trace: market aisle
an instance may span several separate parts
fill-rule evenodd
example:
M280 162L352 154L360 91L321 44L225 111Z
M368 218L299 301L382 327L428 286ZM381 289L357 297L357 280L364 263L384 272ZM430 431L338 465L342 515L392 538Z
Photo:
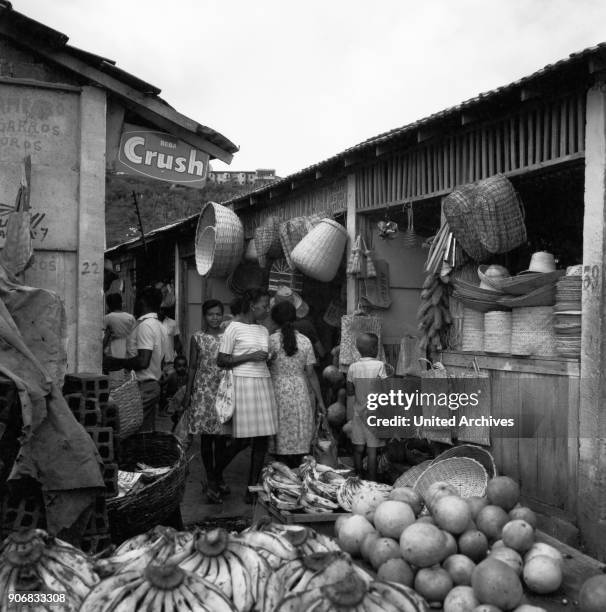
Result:
M243 500L249 468L249 458L250 450L245 450L234 460L225 473L225 481L233 491L222 504L205 504L206 499L201 486L203 475L203 469L200 456L200 437L196 436L192 445L188 452L188 457L193 457L190 461L185 493L181 507L183 523L186 527L213 520L240 519L250 520L252 516L252 507L245 504ZM160 417L158 421L158 429L169 432L173 426L170 417Z

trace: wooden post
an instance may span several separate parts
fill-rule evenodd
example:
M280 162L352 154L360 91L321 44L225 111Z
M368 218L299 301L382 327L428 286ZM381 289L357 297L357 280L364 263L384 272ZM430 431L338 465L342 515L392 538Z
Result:
M606 457L606 412L603 408L606 404L606 313L604 309L604 293L606 246L606 92L603 83L598 83L587 92L587 108L585 139L585 185L584 206L582 320L580 402L579 415L579 427L578 522L588 553L606 560Z
M356 177L354 173L347 175L346 199L347 205L346 225L348 236L348 246L353 245L356 237ZM351 313L355 310L357 303L357 277L347 275L347 312Z
M75 371L101 372L102 355L103 280L105 229L105 187L106 119L106 92L100 88L85 86L82 90L80 101L80 166L78 211L77 268L76 358Z

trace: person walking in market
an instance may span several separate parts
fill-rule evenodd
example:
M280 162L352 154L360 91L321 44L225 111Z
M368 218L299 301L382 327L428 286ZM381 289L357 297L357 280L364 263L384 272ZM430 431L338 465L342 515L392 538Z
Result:
M203 302L202 311L205 328L193 334L190 345L190 361L187 386L183 405L187 415L189 434L201 436L201 455L207 478L206 495L209 503L221 503L223 495L227 495L230 491L223 478L223 474L217 470L218 457L225 454L227 437L231 432L230 424L223 425L219 422L215 408L215 402L221 376L221 369L216 365L221 339L224 332L222 326L224 307L220 301L212 299Z
M136 325L136 321L133 315L122 310L122 296L118 293L109 293L106 298L107 307L109 312L104 316L103 321L104 338L103 343L104 355L121 358L126 357L127 339L130 334ZM116 370L109 373L110 384L115 387L124 381L124 370Z
M137 297L135 305L136 326L129 336L127 342L127 354L126 358L105 357L103 363L104 370L112 371L122 369L133 370L139 385L143 407L143 422L139 432L151 431L155 430L155 420L157 408L161 393L160 381L163 373L163 365L168 349L168 343L166 331L158 319L158 313L162 299L162 293L154 287L145 287Z
M309 395L309 387L313 390L318 408L321 412L325 411L319 383L314 367L316 361L311 341L303 334L295 330L296 307L288 301L282 301L275 304L271 311L271 318L279 328L270 338L270 353L273 357L270 363L270 369L278 411L278 429L274 441L273 451L281 461L293 468L299 466L304 455L310 452L315 422L314 408Z
M217 362L220 368L231 369L233 374L233 442L222 456L217 458L216 470L220 474L236 455L250 444L252 448L248 486L257 484L268 448L269 438L277 432L277 410L272 383L267 363L269 356L269 333L261 323L267 316L269 309L269 296L266 290L254 288L246 291L242 297L241 310L238 320L234 320L226 329L221 340ZM245 499L247 503L252 503L252 496L247 489Z

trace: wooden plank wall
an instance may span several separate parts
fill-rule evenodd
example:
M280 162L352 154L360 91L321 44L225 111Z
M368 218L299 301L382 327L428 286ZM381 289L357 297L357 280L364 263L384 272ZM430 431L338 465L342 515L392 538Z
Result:
M491 452L494 456L498 471L520 482L523 499L537 511L576 524L579 400L580 396L579 375L566 374L563 365L571 365L566 362L553 361L550 368L542 368L533 360L520 360L501 358L502 364L481 363L480 367L491 375L491 415L496 418L515 416L516 428L503 437L497 437L493 428ZM520 424L524 416L530 414L538 416L538 427L532 437L521 436ZM454 366L465 357L453 354L443 356L450 373L464 372L468 366ZM525 367L526 362L533 367Z
M516 113L501 119L460 130L425 144L420 144L407 151L397 152L390 157L358 170L356 177L356 205L358 210L378 208L447 194L457 186L483 179L498 173L513 175L580 157L584 154L585 124L585 91L556 100L525 107Z

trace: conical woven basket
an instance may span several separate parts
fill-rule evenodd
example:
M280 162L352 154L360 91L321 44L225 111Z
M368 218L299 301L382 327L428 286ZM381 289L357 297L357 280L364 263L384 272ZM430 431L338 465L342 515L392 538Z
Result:
M461 444L448 449L439 455L433 460L432 465L441 461L455 457L464 457L473 459L482 464L487 472L489 478L494 478L497 474L497 470L494 458L490 452L479 446L468 444Z
M241 259L244 247L244 233L242 224L236 214L228 208L213 202L209 202L204 207L200 215L198 222L195 241L195 256L197 271L202 276L212 276L221 277L226 276L234 269Z
M484 343L484 314L470 308L464 308L463 312L462 347L462 351L468 351L479 352L483 351Z
M431 460L427 460L417 465L412 467L401 475L394 483L393 487L396 488L409 487L413 487L416 482L423 472L430 466L432 462Z
M512 313L512 333L511 354L518 355L553 356L557 354L556 347L556 337L553 325L553 307L527 307L525 308L515 308Z
M311 230L296 246L292 251L291 258L296 267L307 276L322 282L329 282L334 279L342 260L347 240L347 233L344 227L330 219L324 219Z
M256 229L254 239L259 265L264 268L268 265L268 259L276 259L282 257L282 247L279 234L279 222L277 218L272 216L267 218L262 225Z

